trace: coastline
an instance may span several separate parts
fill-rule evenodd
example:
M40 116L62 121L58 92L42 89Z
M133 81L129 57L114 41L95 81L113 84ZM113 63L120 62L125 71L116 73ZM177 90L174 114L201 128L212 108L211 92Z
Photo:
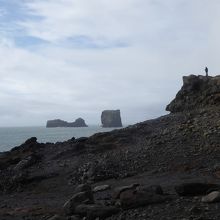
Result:
M20 145L25 142L25 141L31 137L36 136L38 139L38 141L43 143L52 142L52 143L65 141L73 137L79 138L80 137L88 137L96 133L101 132L105 132L113 130L119 128L103 128L99 126L95 125L90 125L89 127L75 128L51 128L49 129L44 126L34 126L12 127L1 127L0 130L0 152L9 150L14 147Z
M1 206L0 217L6 220L18 220L25 218L32 220L88 220L104 219L109 220L117 220L172 219L219 219L220 197L220 173L219 160L220 126L219 122L220 114L219 95L216 91L220 91L216 84L220 78L206 78L194 75L184 79L184 85L168 107L171 113L158 118L146 121L120 129L113 130L108 132L96 133L89 137L73 138L62 142L52 143L39 143L36 137L32 137L19 146L1 155L0 160L0 202ZM213 91L212 95L207 91ZM194 106L196 102L198 109Z

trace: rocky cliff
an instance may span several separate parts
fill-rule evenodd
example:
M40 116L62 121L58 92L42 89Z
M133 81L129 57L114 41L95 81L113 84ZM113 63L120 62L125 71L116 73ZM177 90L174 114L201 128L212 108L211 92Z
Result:
M220 76L214 76L216 77L207 76L209 77L198 75L200 76L193 75L189 75L191 76L184 76L183 79L183 85L181 89L177 94L175 98L166 108L166 110L171 112L172 113L187 111L193 110L196 109L206 108L210 106L220 106Z
M121 119L120 110L106 110L102 112L101 117L102 126L105 127L122 127L122 123Z
M52 120L48 120L46 126L47 128L60 127L88 127L85 122L84 119L80 118L79 118L74 121L76 122L68 122L58 119Z

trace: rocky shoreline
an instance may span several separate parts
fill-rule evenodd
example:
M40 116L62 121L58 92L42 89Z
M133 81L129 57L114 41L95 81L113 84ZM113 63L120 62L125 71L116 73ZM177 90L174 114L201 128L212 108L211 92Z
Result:
M125 128L106 133L99 133L87 138L73 138L64 142L40 144L36 138L29 139L22 145L0 155L0 219L10 220L25 219L33 220L37 219L48 220L104 219L113 220L153 219L212 220L220 218L220 157L220 103L218 98L211 99L210 97L218 97L220 93L219 78L204 78L200 76L190 76L184 79L184 85L173 102L168 107L172 113L156 119L150 120ZM195 102L201 95L206 102ZM192 81L195 86L190 86ZM216 89L211 89L214 84Z

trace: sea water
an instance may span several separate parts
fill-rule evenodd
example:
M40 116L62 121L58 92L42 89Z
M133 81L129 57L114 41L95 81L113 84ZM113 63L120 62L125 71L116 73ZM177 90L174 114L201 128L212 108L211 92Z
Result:
M33 137L37 137L38 142L43 143L50 142L54 143L60 141L65 141L73 137L77 138L82 137L88 137L96 133L101 132L108 132L116 128L103 128L99 126L88 126L90 127L74 128L56 128L34 127L19 127L1 128L0 126L0 152L6 151L25 142L28 138Z

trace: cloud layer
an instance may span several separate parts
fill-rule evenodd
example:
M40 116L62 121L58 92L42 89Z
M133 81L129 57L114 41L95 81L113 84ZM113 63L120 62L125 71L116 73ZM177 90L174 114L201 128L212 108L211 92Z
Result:
M218 26L220 4L219 0L178 0L116 0L26 0L16 1L0 0L0 78L0 126L44 125L47 119L60 118L71 121L78 117L84 117L89 124L99 124L101 111L105 109L121 109L124 123L129 124L164 114L165 105L172 99L181 85L181 78L183 74L203 74L204 66L208 65L213 75L218 73L218 58L220 54L220 47L218 41L220 34Z

